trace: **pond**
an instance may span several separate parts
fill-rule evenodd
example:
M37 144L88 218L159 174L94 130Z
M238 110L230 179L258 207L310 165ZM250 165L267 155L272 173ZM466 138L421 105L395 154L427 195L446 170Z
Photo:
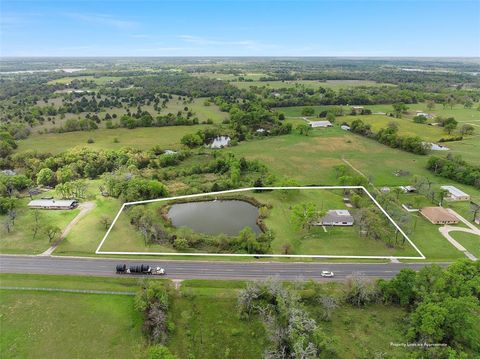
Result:
M196 232L214 235L223 233L230 236L237 235L243 228L249 227L256 233L262 233L256 222L258 217L258 208L248 202L237 200L215 200L213 201L208 201L181 203L172 205L168 212L168 217L172 222L173 226L178 227L187 227Z

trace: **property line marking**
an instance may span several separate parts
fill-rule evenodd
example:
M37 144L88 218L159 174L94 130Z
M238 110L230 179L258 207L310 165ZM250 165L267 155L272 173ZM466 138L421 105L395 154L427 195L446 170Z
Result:
M283 187L253 187L204 193L155 199L130 202L124 203L121 207L101 241L94 254L122 255L183 256L197 256L238 257L266 257L279 258L283 257L290 258L324 258L355 259L427 259L419 249L393 219L381 206L364 186L287 186ZM190 253L168 252L130 252L108 251L101 251L101 248L119 217L126 206L182 199L195 198L232 193L236 193L249 191L276 190L314 190L317 189L327 189L331 190L338 189L362 189L393 225L417 252L420 256L366 256L344 255L293 255L271 254L241 254L219 253Z

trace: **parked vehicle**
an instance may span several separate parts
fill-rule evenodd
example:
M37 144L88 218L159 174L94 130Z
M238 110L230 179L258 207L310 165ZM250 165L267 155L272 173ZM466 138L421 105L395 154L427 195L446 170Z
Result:
M321 276L324 277L334 277L334 273L330 271L325 271L325 270L321 272Z
M116 267L116 273L119 274L123 274L156 275L165 275L166 273L165 269L161 267L157 266L158 267L152 267L148 265L143 264L139 265L134 265L127 267L127 265L125 264L117 264Z

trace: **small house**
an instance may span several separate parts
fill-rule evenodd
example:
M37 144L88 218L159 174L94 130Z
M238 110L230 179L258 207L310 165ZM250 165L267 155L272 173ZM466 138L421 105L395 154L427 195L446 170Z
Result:
M363 106L352 106L352 113L359 114L361 114L363 112L364 108Z
M453 186L441 186L441 188L447 191L448 191L448 193L445 198L446 200L451 201L466 201L470 200L470 195L469 195L464 192Z
M30 201L28 205L29 209L43 209L64 210L70 210L75 208L79 205L77 200L58 200L51 198L53 199L39 199Z
M315 128L320 127L324 127L324 128L328 127L332 127L333 126L331 122L326 120L322 120L320 121L309 121L309 123L310 127Z
M442 207L425 207L420 210L420 213L433 224L455 224L459 223L459 219L451 213L446 209Z
M210 144L210 148L214 149L218 149L223 148L228 146L231 140L230 137L226 136L219 136L215 138L214 138L213 142Z
M348 210L329 210L326 215L320 218L311 224L318 226L352 226L354 223L354 219Z
M414 193L416 192L416 188L412 186L400 186L400 187L404 192L405 193Z

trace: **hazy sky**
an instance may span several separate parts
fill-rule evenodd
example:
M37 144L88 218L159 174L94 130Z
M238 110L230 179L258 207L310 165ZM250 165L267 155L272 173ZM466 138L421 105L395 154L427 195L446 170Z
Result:
M431 0L427 1L404 0L400 1L382 0L374 1L272 1L141 1L103 0L23 1L0 0L0 56L480 56L480 0L464 1Z

